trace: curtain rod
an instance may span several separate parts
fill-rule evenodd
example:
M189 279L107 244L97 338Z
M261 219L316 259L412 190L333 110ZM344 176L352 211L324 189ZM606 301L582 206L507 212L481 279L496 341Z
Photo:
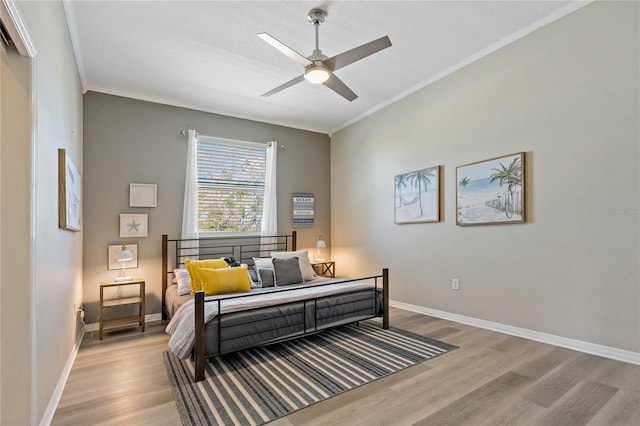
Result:
M245 143L261 145L269 145L272 143L277 143L276 141L262 142L245 141L233 140L229 139L203 135L199 133L196 130L196 136L209 139L217 139L223 141L232 141L234 142ZM188 136L188 130L181 130L180 133L183 136ZM280 149L285 149L285 144L279 144L278 147Z

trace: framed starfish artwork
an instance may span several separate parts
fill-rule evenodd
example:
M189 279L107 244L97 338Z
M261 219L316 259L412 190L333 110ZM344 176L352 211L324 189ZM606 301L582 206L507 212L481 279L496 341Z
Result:
M120 214L120 238L137 237L148 237L148 214Z

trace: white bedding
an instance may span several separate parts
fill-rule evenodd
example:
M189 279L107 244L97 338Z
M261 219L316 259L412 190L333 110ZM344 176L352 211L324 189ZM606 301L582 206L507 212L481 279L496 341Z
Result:
M250 296L232 299L221 302L221 309L222 313L239 311L253 308L270 306L276 302L283 303L342 293L346 290L354 290L371 288L372 284L362 281L346 282L342 279L320 279L301 285L292 285L287 291L275 292L270 292L266 288ZM182 360L190 357L194 344L194 313L195 309L194 298L185 303L178 309L165 330L171 337L169 341L169 349ZM215 318L218 313L218 303L205 303L205 323ZM225 299L228 295L224 296L211 296L204 298L208 300ZM282 289L282 287L275 287L272 289ZM333 285L326 283L335 282ZM316 284L327 284L319 286Z

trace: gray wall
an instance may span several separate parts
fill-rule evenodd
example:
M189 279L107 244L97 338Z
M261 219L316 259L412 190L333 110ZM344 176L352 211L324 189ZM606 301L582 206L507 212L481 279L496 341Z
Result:
M637 2L595 2L464 68L426 88L334 134L331 143L331 184L332 252L340 271L367 275L384 266L391 267L391 299L415 305L636 352L640 351L639 230L639 31ZM456 183L455 166L521 151L527 152L528 216L527 224L457 227L455 219ZM444 221L433 224L394 225L394 175L435 165L444 165ZM461 291L451 291L451 278L461 279Z
M11 209L11 215L2 214L2 252L11 256L21 256L8 268L2 268L3 317L2 342L2 424L45 424L52 418L58 382L81 334L81 323L73 305L80 305L82 297L82 233L58 229L58 148L64 148L82 174L82 98L79 78L62 2L51 2L15 2L37 53L30 65L13 70L26 79L27 100L18 100L17 106L26 103L26 110L10 121L20 127L20 134L12 136L5 146L3 126L2 206ZM5 147L12 145L13 153L4 152Z
M107 270L107 245L123 242L119 237L119 213L147 213L149 217L149 237L125 241L138 244L139 268L130 270L133 275L145 278L147 282L147 314L161 313L161 235L166 234L174 238L179 237L181 229L186 157L187 138L180 135L180 130L192 128L205 135L231 139L264 142L275 140L286 147L278 151L277 183L278 187L278 230L281 235L292 231L292 193L297 192L313 192L316 197L316 222L313 228L298 228L298 247L312 249L318 235L329 236L330 226L329 189L330 143L327 135L181 108L88 91L84 97L84 305L87 323L96 323L98 316L99 282L117 277L117 271ZM129 208L129 183L152 183L158 185L158 208Z

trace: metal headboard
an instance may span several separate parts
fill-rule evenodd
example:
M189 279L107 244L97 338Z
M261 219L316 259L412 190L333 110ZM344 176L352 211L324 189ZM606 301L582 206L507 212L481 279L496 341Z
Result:
M203 259L227 257L233 257L241 263L253 265L253 257L269 257L271 251L292 251L297 249L297 235L295 230L289 235L259 236L239 236L211 237L195 239L169 239L167 234L162 236L162 295L163 319L165 319L165 294L174 268L184 267L185 259ZM170 265L169 259L173 259Z

